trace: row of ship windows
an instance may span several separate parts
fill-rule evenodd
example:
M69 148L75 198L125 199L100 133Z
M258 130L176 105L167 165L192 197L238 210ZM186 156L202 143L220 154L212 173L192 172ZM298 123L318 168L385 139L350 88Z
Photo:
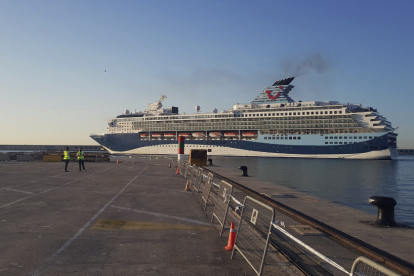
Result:
M294 112L276 113L267 113L249 114L238 114L241 117L253 117L258 116L256 117L263 116L283 116L302 115L306 115L333 114L342 114L342 111L324 111L317 112L319 111L313 112L314 111L310 112ZM235 114L236 118L237 116L237 114Z
M181 116L168 116L158 117L160 116L154 117L145 117L144 120L163 120L168 119L172 120L181 119L189 119L212 118L221 118L244 117L267 116L280 116L295 115L312 115L317 114L315 115L324 114L342 114L342 111L308 111L306 112L292 112L270 113L255 113L251 114L237 113L222 114L208 115L203 115ZM128 121L132 119L126 119Z
M359 136L349 136L349 140L350 139L373 139L373 137L371 136L367 137L367 136L362 137L362 136L357 137ZM337 138L341 139L344 138L342 139L347 139L348 137L346 136L342 137L342 136L337 137L335 136L336 137L328 136L330 137L326 136L325 135L325 139L339 139Z
M325 142L325 144L348 144L348 142ZM357 144L357 142L349 142L349 144L353 144L351 143ZM363 143L366 144L366 143L367 142Z
M282 137L276 136L278 137L264 137L265 140L272 140L270 139L275 140L275 139L277 140L281 139L282 141L283 139L290 140L301 140L301 137L291 136L285 136L287 137L280 136Z
M161 127L170 125L179 126L208 126L237 125L254 125L258 124L258 121L239 121L233 122L229 121L217 122L193 122L157 122L151 124L145 123L134 123L134 127ZM278 124L276 125L285 124L304 124L302 125L317 123L333 124L340 123L355 123L350 119L338 119L336 120L277 120L259 121L259 123L268 124Z
M258 117L277 116L281 116L304 115L320 115L327 114L325 115L332 114L342 114L342 111L314 111L309 112L295 112L273 113L255 113L251 114L235 113L234 116L230 115L222 116L218 117L210 116L205 116L207 118L223 118L246 117ZM166 120L187 120L185 121L192 119L196 121L194 122L199 122L201 118L204 118L204 116L196 116L197 117L191 116L193 117L157 117L147 118L131 119L127 119L113 120L114 123L117 122L120 124L128 124L119 122L132 121L140 121L140 122L153 121L153 120L157 121L159 120L164 122ZM153 123L149 122L147 123Z
M282 137L276 136L278 137L264 137L265 140L277 140L281 139L281 140L285 139L294 140L301 140L301 137L297 137L293 136L286 137L280 136ZM363 136L356 137L358 136L351 137L353 136L349 136L349 139L371 139L373 138L372 136L366 137L368 136L361 137ZM341 137L342 136L336 137L329 136L331 137L326 136L325 139L343 139L348 139L348 137L347 136ZM375 136L374 138L376 138ZM341 141L340 143L342 143Z
M294 148L297 149L300 147L294 146L249 146L250 150L251 148L258 149L272 149L270 148L277 149L286 149L290 148L290 149ZM153 145L149 147L177 147L174 145ZM325 149L329 147L323 146L312 146L312 149ZM365 149L371 148L372 149L379 149L382 147L374 146L367 146L369 147L364 146ZM203 148L206 146L198 145L186 145L186 147L199 147ZM339 147L339 149L349 149L346 147ZM211 146L212 148L216 147L221 148L221 146ZM208 149L208 153L209 152L213 151L210 149ZM347 145L347 141L342 144ZM338 145L338 142L333 143ZM330 147L331 150L335 147ZM364 142L363 144L369 144L365 142ZM343 142L339 142L340 145ZM348 143L352 145L352 142ZM328 144L327 142L324 144ZM328 143L331 144L333 142ZM351 149L351 148L352 147L348 148ZM356 144L358 143L353 143Z
M289 140L301 140L301 137L290 136L282 137L284 136L278 137L280 136L272 137L266 137L265 135L264 139L267 140L277 140L281 139L282 140L284 139ZM372 136L366 137L368 136L361 137L363 136L349 136L349 139L373 139L373 138ZM325 139L344 139L348 139L348 137L346 136L341 137L343 136L336 137L330 136L331 137L326 136ZM325 142L326 145L329 142ZM378 138L376 137L374 137L374 138ZM333 143L331 142L330 142L331 144ZM342 144L342 142L339 143ZM336 141L335 144L337 143Z
M224 122L238 123L251 122L255 122L258 120L253 118L249 119L237 119L231 118L233 119L207 120L174 120L176 121L161 120L153 122L151 121L145 121L139 120L131 123L134 125L138 124L141 125L151 125L155 123L158 124L172 124L170 123L179 124L183 124L194 123L198 124L203 123L209 123L218 124ZM306 121L310 120L323 121L353 121L351 115L329 116L315 116L295 117L291 117L275 118L271 117L269 112L269 118L261 118L262 120L269 121ZM254 115L249 117L255 117ZM123 124L122 122L118 124ZM256 116L259 117L259 115Z

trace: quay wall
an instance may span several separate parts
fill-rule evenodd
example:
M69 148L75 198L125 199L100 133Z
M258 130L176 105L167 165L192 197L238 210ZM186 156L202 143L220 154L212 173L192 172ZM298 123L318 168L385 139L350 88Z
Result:
M243 177L237 167L233 170L217 166L205 166L211 171L221 176L244 186L286 207L288 212L282 211L284 207L276 211L276 221L285 221L286 230L317 250L346 268L350 267L356 256L367 256L372 257L374 261L390 268L394 268L404 275L414 275L414 245L411 241L414 234L414 228L402 225L398 227L376 227L373 223L376 219L376 215L369 214L349 207L282 186L277 185L251 177ZM297 220L294 216L288 215L290 209L304 215L304 219ZM335 275L336 271L330 267L324 267ZM328 240L336 240L337 245L329 244ZM344 236L337 236L334 232L343 232ZM344 248L349 246L353 247L348 253ZM319 223L313 224L314 220Z

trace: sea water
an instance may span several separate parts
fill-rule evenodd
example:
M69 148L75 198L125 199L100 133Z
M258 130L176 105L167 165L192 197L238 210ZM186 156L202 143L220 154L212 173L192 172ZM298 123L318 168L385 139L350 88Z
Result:
M377 214L377 207L369 204L368 201L371 196L384 196L393 197L397 202L395 209L395 218L398 223L414 227L414 156L400 156L398 160L356 160L334 159L308 159L286 158L228 157L219 157L213 156L213 164L225 167L236 169L240 166L247 166L249 176L301 191L334 202L348 206L368 213Z

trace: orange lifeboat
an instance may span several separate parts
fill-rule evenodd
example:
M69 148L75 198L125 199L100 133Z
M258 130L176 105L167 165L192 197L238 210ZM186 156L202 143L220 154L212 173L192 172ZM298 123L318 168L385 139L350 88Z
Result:
M168 138L172 138L176 136L175 133L164 133L164 137Z
M209 135L211 137L221 137L222 135L222 133L220 132L210 132Z
M227 137L234 137L238 136L238 133L232 132L231 132L224 133L224 136Z
M140 136L142 138L148 138L149 136L149 134L147 133L141 133Z
M155 133L151 134L151 137L155 138L159 138L163 137L163 134L161 133Z
M246 132L242 133L242 136L245 137L253 137L257 136L257 133L255 132Z
M191 135L190 133L180 133L179 136L188 137L192 136Z
M203 132L196 132L192 133L192 136L198 138L204 137L205 135L205 133Z

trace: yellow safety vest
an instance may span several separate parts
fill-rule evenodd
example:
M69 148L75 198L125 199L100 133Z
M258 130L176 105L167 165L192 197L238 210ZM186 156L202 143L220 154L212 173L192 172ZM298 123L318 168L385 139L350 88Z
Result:
M62 159L66 160L70 160L70 158L69 151L64 151L64 158Z
M79 150L78 155L78 160L84 160L84 152L82 151L81 153Z

